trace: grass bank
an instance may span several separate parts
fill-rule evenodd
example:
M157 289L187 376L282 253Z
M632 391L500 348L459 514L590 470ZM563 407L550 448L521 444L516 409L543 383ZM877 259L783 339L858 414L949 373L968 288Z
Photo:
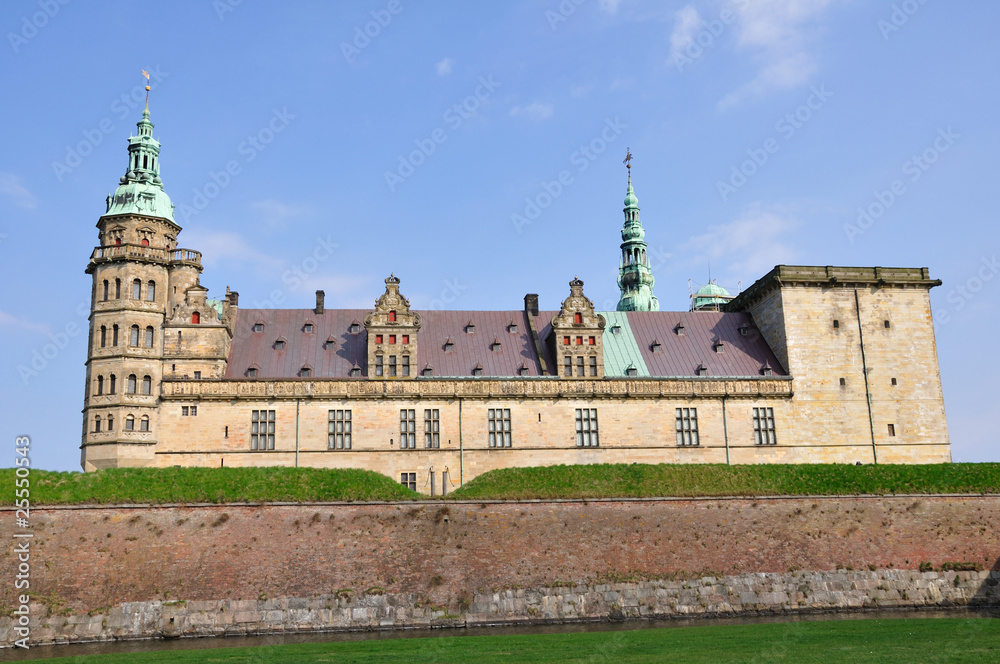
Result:
M146 664L163 662L268 663L337 663L421 662L490 664L504 662L613 662L624 664L667 661L676 663L713 664L780 661L812 664L946 662L965 663L993 661L1000 648L1000 619L979 619L897 619L841 620L726 626L706 626L553 634L412 638L217 649L179 650L34 660L38 662L73 662L79 664Z

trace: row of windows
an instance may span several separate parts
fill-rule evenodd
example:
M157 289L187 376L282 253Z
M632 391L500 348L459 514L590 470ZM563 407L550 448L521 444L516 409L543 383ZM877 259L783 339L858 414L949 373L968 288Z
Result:
M386 365L384 355L376 355L375 360L375 376L386 376L393 377L400 375L406 377L410 376L410 355L402 355L400 359L400 363L397 363L397 355L388 355L388 364Z
M383 344L385 336L388 338L387 343L391 345L397 343L397 335L393 334L387 335L375 334L375 344ZM399 336L399 343L404 344L410 344L410 335L404 334Z
M96 396L104 395L107 387L107 394L112 395L116 394L117 388L117 381L115 373L110 375L107 381L103 375L99 375L96 380ZM126 380L126 394L136 394L139 388L140 384L135 374L130 374ZM141 381L141 394L146 395L151 395L151 376L145 374Z
M573 376L574 362L576 369L576 376L583 377L589 374L590 377L598 377L598 372L597 357L593 356L586 358L582 356L577 356L574 361L573 356L567 355L564 358L564 376L569 377Z
M143 332L138 325L132 325L129 329L129 341L128 345L134 347L140 347L140 341L143 348L152 348L154 344L155 329L151 326L147 326ZM101 326L98 333L99 337L98 341L99 347L104 348L110 346L116 348L119 344L120 329L118 324L114 324L110 329L104 325Z
M352 448L352 411L348 409L329 410L328 433L328 450L348 450ZM488 444L489 448L510 448L512 444L511 414L509 408L490 408L487 412ZM275 410L253 410L251 421L251 450L273 450L275 434ZM575 409L575 435L577 447L599 447L598 413L596 408ZM700 446L697 408L675 408L676 444L681 447ZM759 445L773 445L777 444L773 408L753 408L752 414L755 443ZM417 449L417 409L400 409L399 449ZM440 413L438 409L423 409L423 447L427 449L440 449ZM894 425L889 424L889 436L894 435ZM197 415L196 407L192 405L190 415ZM183 415L188 415L188 407L183 407Z
M133 280L131 287L131 300L142 300L142 281L138 278ZM156 286L155 281L149 280L146 285L145 301L155 301L156 295ZM102 300L107 301L111 298L112 286L109 280L103 280L103 289ZM114 299L121 299L122 287L122 282L120 278L115 278L113 287Z
M95 416L94 421L94 433L101 433L102 431L113 432L115 424L113 415L109 413L103 421L100 415ZM135 431L135 417L130 414L125 417L124 431ZM139 431L150 431L149 417L144 415L139 419Z

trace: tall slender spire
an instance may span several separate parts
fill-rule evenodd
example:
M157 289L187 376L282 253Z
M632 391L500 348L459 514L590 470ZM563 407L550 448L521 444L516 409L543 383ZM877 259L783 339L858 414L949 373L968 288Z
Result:
M622 240L618 283L621 294L617 307L617 311L659 311L659 303L652 291L655 280L650 269L647 257L647 244L644 239L645 232L640 220L638 201L634 191L631 179L631 152L627 149L625 161L628 171L627 191L624 203L624 211L625 221L621 232Z

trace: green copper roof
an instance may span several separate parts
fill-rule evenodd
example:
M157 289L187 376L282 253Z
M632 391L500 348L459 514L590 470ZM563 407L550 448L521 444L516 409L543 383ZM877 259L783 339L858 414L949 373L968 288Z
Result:
M604 367L605 375L609 377L622 377L626 375L626 369L631 366L636 369L636 376L651 376L643 359L640 349L631 329L626 312L599 312L607 321L602 337L604 352Z
M697 310L703 308L715 308L719 305L729 302L732 298L728 291L720 286L713 282L709 282L695 293L692 303L692 310Z
M163 218L173 222L173 206L169 197L164 190L160 174L159 156L160 144L152 136L153 125L149 119L148 102L141 119L137 124L138 132L136 136L130 136L128 140L128 167L115 192L107 197L105 215L134 214Z
M628 183L627 192L624 204L626 208L638 208L638 203L629 175Z

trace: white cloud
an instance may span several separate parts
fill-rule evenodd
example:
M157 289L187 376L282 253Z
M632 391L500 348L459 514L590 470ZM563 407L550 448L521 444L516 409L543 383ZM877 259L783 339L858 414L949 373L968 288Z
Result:
M775 90L790 89L804 84L819 68L808 46L817 42L821 19L826 9L841 0L729 0L729 9L737 15L736 49L748 52L760 68L756 76L722 98L718 104L719 110L728 110L748 100L761 97Z
M599 3L600 8L605 11L612 14L616 13L619 6L622 2L622 0L600 0Z
M671 60L675 60L682 55L684 50L693 43L696 34L703 23L702 19L693 5L689 4L676 12L674 28L671 37Z
M440 76L446 76L452 72L453 66L454 63L452 59L445 57L435 65L437 74Z
M10 173L4 172L0 172L0 193L9 197L16 206L27 209L35 209L37 206L37 199L28 189L21 184L21 179Z
M553 114L554 110L552 105L548 103L535 102L526 106L515 106L510 109L509 114L512 117L521 117L536 122L540 122L550 118Z
M758 278L778 264L795 262L798 252L789 241L789 235L800 226L791 210L780 208L765 209L757 203L744 210L733 222L716 226L710 226L705 233L691 238L680 246L678 254L690 256L687 267L695 270L706 269L709 263L714 266L712 271L722 275L727 285L733 285L741 279L745 283Z
M252 203L251 207L260 214L261 219L270 230L279 230L284 228L287 224L288 220L309 212L311 210L306 206L299 206L289 205L273 199L268 199Z
M284 267L283 261L267 254L258 251L238 233L225 231L208 231L190 230L184 232L184 238L180 244L184 246L196 247L201 252L205 266L214 267L224 263L252 263L270 271L279 270Z
M36 332L43 334L48 334L52 331L48 325L41 323L37 323L0 311L0 327L5 327L14 328Z

